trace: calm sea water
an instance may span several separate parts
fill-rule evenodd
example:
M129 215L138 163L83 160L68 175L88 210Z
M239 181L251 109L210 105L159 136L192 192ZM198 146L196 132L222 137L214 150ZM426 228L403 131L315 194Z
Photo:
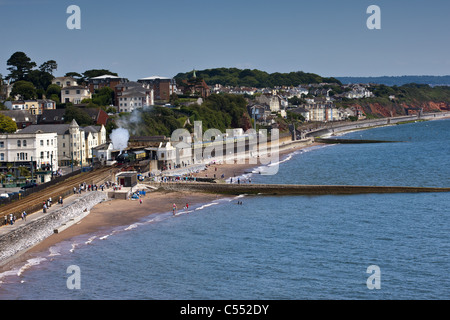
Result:
M301 196L229 198L191 208L191 212L174 217L169 212L151 216L135 224L98 234L81 237L62 243L9 273L0 275L0 298L9 299L287 299L450 299L450 196L445 193L425 194L380 194L337 196ZM372 185L450 186L450 120L443 120L380 128L350 133L344 137L404 141L398 143L354 145L337 145L311 148L283 158L276 176L252 175L252 181L266 183L331 184ZM73 265L79 266L81 289L67 289L67 268ZM366 270L371 264L379 267L379 289L368 289L367 280L372 274Z

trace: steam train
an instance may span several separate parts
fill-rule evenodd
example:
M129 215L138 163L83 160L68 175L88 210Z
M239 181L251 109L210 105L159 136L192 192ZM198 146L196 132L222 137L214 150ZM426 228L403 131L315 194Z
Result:
M140 150L138 151L130 151L121 153L117 155L115 159L119 165L122 164L133 164L136 162L138 162L147 158L147 154L144 150Z

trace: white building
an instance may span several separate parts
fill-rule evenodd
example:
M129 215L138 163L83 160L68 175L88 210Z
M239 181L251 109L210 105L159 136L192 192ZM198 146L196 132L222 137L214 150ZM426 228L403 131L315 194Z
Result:
M126 91L122 93L122 94L118 99L118 112L131 112L136 109L142 108L145 106L149 106L153 104L153 90L150 94L139 90L129 90L131 91Z
M76 164L81 164L85 165L92 160L92 149L100 145L106 143L106 130L104 126L91 126L84 128L79 126L74 119L70 124L52 124L32 125L25 128L18 132L26 133L47 132L52 132L57 134L58 150L58 163L62 166L66 166L71 165L72 161Z
M57 77L52 80L52 84L55 84L61 87L62 88L78 86L77 80L71 77Z
M58 163L57 158L58 150L57 133L46 133L37 131L36 133L26 133L0 134L0 159L1 167L4 171L5 164L9 163L16 167L21 166L29 167L32 162L34 163L37 170L58 170Z
M80 104L83 100L84 99L89 99L93 98L91 93L87 87L79 86L69 86L71 87L66 87L61 90L61 102L63 103L67 103L69 102L75 104Z

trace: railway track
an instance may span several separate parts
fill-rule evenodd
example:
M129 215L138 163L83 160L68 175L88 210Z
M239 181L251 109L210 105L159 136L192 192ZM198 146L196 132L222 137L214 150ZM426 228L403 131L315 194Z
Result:
M23 211L27 211L27 214L31 214L42 209L43 202L51 197L54 204L56 203L60 196L64 198L72 194L73 194L73 188L78 186L83 183L90 184L98 184L103 183L106 179L110 181L109 177L119 169L112 167L104 167L88 172L84 172L57 183L42 190L33 193L21 199L2 206L0 208L0 219L6 215L13 214L18 219Z

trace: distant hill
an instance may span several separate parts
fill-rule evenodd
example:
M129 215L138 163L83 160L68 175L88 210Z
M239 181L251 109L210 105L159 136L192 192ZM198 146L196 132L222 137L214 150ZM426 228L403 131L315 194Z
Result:
M335 78L327 78L311 73L306 73L301 71L286 73L272 73L270 74L264 71L257 70L230 68L213 68L215 69L210 69L195 71L196 77L199 78L203 78L208 85L220 84L226 86L243 86L260 88L282 86L296 86L304 84L311 84L327 82L328 83L340 83L340 81ZM177 74L174 78L178 81L193 78L193 71L190 72Z
M446 86L450 85L450 75L446 76L393 76L371 77L335 77L339 80L344 84L359 83L367 83L382 84L390 86L401 86L405 84L413 83L420 84L427 84L431 86Z

